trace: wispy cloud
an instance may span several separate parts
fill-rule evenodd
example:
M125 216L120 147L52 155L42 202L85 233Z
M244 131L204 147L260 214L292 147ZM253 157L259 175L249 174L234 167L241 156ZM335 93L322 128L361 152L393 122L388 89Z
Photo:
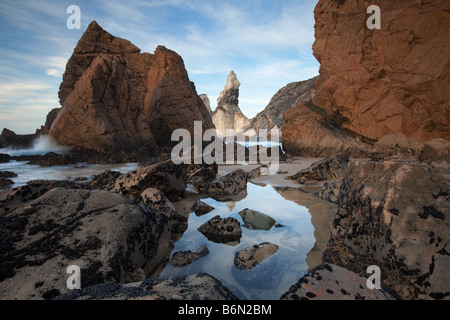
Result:
M28 125L31 132L41 124L48 111L57 106L57 94L66 63L88 23L95 19L112 34L129 40L146 52L153 52L157 45L163 45L179 53L183 58L191 80L195 83L198 93L209 94L213 109L220 93L223 89L230 70L235 70L242 84L240 94L241 107L247 116L252 117L264 108L274 93L289 82L303 80L317 75L319 65L312 55L311 47L314 40L314 30L313 9L318 0L230 0L226 1L212 0L131 0L126 2L119 0L48 0L44 3L32 0L1 0L0 6L0 127L15 125L18 132ZM74 3L80 6L82 17L82 30L68 30L66 26L66 8ZM19 119L23 119L23 125L18 125ZM35 121L31 126L33 114ZM20 110L26 110L21 116Z

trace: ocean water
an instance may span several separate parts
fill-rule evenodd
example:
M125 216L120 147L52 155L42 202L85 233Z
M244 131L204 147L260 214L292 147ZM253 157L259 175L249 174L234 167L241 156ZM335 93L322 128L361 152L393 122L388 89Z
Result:
M131 163L110 165L79 163L65 166L41 167L38 165L29 165L27 161L11 161L8 163L0 163L0 171L11 171L16 173L19 177L9 178L15 183L8 188L14 188L23 185L32 180L62 180L73 179L79 177L83 177L90 178L107 170L112 170L124 173L135 170L140 166L136 163ZM58 145L50 136L41 136L35 140L32 147L28 149L20 149L4 148L0 149L0 153L7 154L11 156L32 155L43 155L49 152L63 154L67 152L67 149ZM0 190L4 190L9 189L6 187L0 187Z
M32 155L43 155L49 152L55 152L53 153L63 154L67 152L66 148L57 144L54 139L49 136L42 135L38 137L33 143L31 148L27 149L7 148L1 148L0 153L7 154L11 156Z

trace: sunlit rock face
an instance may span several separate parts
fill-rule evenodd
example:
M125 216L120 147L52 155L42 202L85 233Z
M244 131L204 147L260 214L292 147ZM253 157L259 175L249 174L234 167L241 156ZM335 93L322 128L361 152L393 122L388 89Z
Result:
M450 139L450 92L448 88L450 75L450 2L445 0L427 1L403 0L399 1L381 0L376 2L381 11L381 29L370 30L365 24L370 16L367 12L369 2L361 0L348 0L344 1L320 0L315 9L315 40L312 51L321 65L313 101L315 105L326 111L328 117L346 131L355 133L371 139L377 140L390 133L402 134L420 141L438 138Z
M186 129L193 135L195 121L201 121L205 130L214 128L210 114L202 100L197 94L194 84L190 81L182 59L178 54L159 45L153 54L143 53L129 41L115 37L104 30L94 21L89 26L77 45L67 64L59 92L60 102L62 106L51 126L49 133L58 143L72 147L85 149L100 153L113 154L122 152L129 154L134 152L155 154L159 148L171 145L171 133L177 129Z
M238 80L235 72L231 71L227 79L226 85L224 89L221 93L218 99L218 105L212 116L213 122L218 132L222 137L226 137L226 130L229 130L234 133L239 133L247 126L250 124L249 119L244 115L239 107L239 88L241 84Z
M446 89L450 80L450 46L446 45L450 42L450 5L448 1L381 0L376 3L380 10L381 29L371 29L366 25L371 15L367 13L370 4L366 1L358 0L335 1L331 0L319 0L315 8L315 38L313 53L321 65L312 101L298 105L284 113L285 122L282 129L284 149L290 154L306 156L330 156L338 151L352 157L367 157L375 143L390 135L391 147L410 139L412 145L443 139L450 140L450 91ZM397 148L384 149L381 153L385 156L405 153ZM415 150L417 154L423 151ZM437 158L443 158L441 153Z

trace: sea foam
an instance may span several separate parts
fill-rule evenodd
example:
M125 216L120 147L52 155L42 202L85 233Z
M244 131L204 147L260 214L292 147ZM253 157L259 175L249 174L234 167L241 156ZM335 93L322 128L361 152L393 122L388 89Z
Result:
M43 155L47 153L52 152L60 154L66 153L68 150L67 148L59 145L56 142L53 138L47 135L41 135L34 140L31 148L25 149L14 149L9 147L7 148L0 149L0 153L7 154L11 156L32 155Z

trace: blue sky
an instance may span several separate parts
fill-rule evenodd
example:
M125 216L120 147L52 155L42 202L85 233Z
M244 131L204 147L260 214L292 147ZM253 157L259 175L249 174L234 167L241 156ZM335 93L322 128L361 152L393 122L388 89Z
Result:
M58 91L66 63L87 26L92 20L96 20L104 29L116 36L129 40L143 51L153 53L157 45L163 45L181 54L190 78L195 83L198 94L206 93L211 101L211 108L215 109L218 96L223 89L229 72L234 69L241 84L240 93L240 106L244 114L251 118L264 109L273 95L287 83L308 79L318 74L319 64L313 56L311 48L314 41L314 21L313 12L317 0L143 0L132 0L128 1L110 0L78 1L74 0L0 0L0 130L5 127L13 130L17 133L32 133L44 123L47 113L52 109L59 106ZM69 30L65 23L70 15L66 11L69 5L78 5L81 10L81 30Z

